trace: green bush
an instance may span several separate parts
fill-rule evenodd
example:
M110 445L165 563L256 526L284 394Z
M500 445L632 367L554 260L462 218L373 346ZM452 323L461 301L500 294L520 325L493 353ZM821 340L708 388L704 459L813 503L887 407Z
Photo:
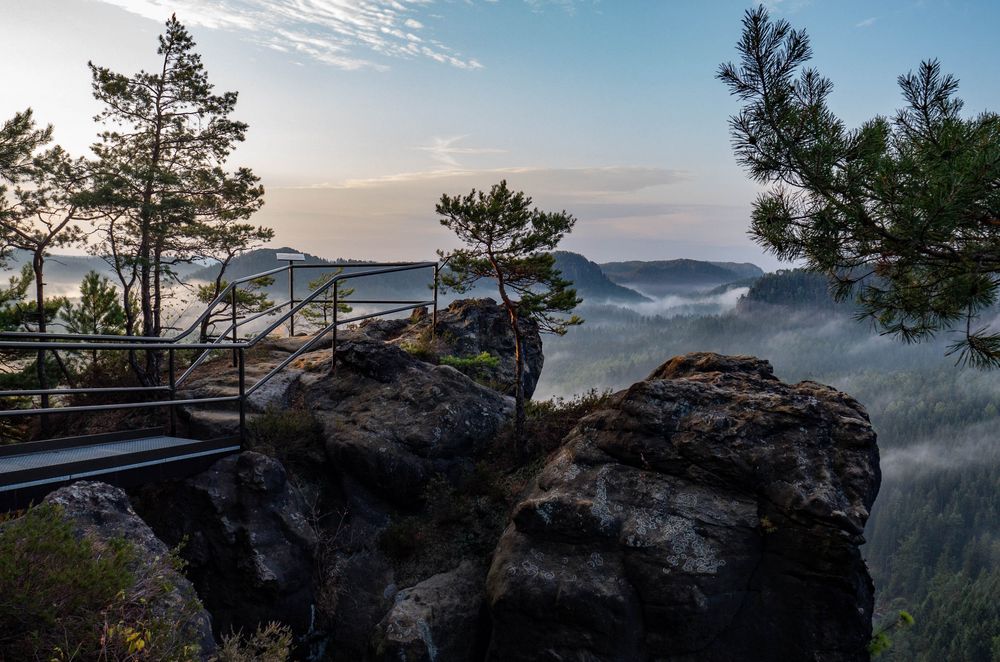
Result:
M172 559L162 559L162 564L138 564L134 547L123 539L100 542L77 536L57 505L43 504L0 526L0 660L134 660L140 655L149 660L192 660L198 657L199 646L178 623L185 619L168 620L152 611L173 588L164 577ZM181 608L194 609L193 604Z
M453 367L474 378L488 374L489 370L497 368L500 363L500 358L485 351L477 355L470 357L460 357L451 355L443 356L439 359L441 364Z

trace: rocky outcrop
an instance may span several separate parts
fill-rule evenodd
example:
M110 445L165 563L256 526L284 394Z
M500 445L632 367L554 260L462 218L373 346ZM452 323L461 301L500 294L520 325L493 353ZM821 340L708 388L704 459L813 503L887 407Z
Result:
M430 337L431 319L430 314L416 315L407 323L400 320L381 320L362 326L361 330L373 339L391 342L400 346L425 347L436 356L472 357L486 352L501 359L496 368L484 368L482 379L503 393L513 395L515 380L515 365L514 358L515 342L506 311L491 298L457 300L439 312L437 330L432 342ZM539 327L531 321L521 320L519 324L524 342L524 372L523 381L525 396L530 398L539 379L544 361Z
M199 642L202 657L206 659L216 650L209 613L202 607L192 583L175 569L169 558L169 549L134 511L126 494L122 489L98 482L79 481L49 494L44 501L61 506L64 517L70 520L78 534L89 537L100 545L116 540L124 540L131 544L135 552L132 570L138 582L146 578L158 583L165 582L171 589L164 594L156 592L160 603L152 605L152 611L156 616L174 624L174 630L186 640Z
M310 630L313 613L313 552L317 537L308 520L306 507L298 493L288 484L285 471L280 462L261 454L250 451L218 460L209 470L184 480L149 486L137 495L136 505L144 518L163 539L172 545L183 542L180 555L189 563L187 573L213 616L216 632L226 634L233 630L253 631L258 624L277 620L289 625L300 635Z
M478 384L451 367L430 365L415 358L398 347L363 338L357 338L338 345L335 374L324 368L303 374L300 381L301 397L325 428L327 453L336 468L350 474L384 498L413 505L429 479L436 475L455 476L470 468L474 449L489 442L510 417L513 405L511 399Z
M486 587L494 625L489 660L674 660L678 661L801 660L831 661L864 660L872 626L873 586L857 547L880 481L875 436L865 411L853 398L811 381L789 386L775 379L767 361L694 353L665 363L645 380L614 396L607 407L583 419L543 470L528 494L517 506L496 551Z
M482 657L484 607L484 569L472 561L466 561L450 572L438 574L396 594L393 606L378 625L372 640L372 660L377 662L403 660L410 662L471 662Z

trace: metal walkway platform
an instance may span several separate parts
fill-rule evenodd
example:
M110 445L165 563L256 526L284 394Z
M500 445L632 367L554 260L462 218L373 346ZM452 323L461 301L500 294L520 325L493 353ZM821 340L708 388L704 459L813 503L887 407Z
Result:
M0 446L0 506L21 507L64 484L83 479L92 479L128 487L150 480L180 477L206 467L221 457L240 450L239 438L200 441L164 435L158 430L144 430L112 435L100 435Z
M377 317L433 307L432 330L436 328L441 262L350 263L348 272L329 264L292 264L237 279L227 284L190 325L172 337L18 331L0 333L0 349L44 365L47 352L144 352L148 364L166 368L140 385L116 384L81 388L70 383L49 385L44 377L37 386L0 391L0 419L71 414L79 416L119 410L163 410L165 423L171 434L159 429L30 442L0 447L0 511L23 507L64 484L81 479L97 480L125 487L196 474L227 454L238 452L246 435L247 399L300 356L319 347L326 336L331 338L329 347L335 360L338 327ZM340 316L341 284L356 279L407 273L432 275L433 299L350 299L350 303L391 307L345 318ZM319 303L330 305L331 317L317 332L251 384L246 381L247 354L287 322L290 337L294 337L294 316ZM232 404L239 431L238 437L200 441L176 436L176 414L188 406ZM180 388L202 365L220 353L231 353L237 392L224 395L191 393ZM240 316L237 304L239 287L279 273L288 273L288 300L272 305L267 310ZM304 298L295 297L294 272L319 268L328 272ZM70 396L118 396L132 395L127 401L81 404ZM264 328L249 325L260 319ZM5 398L18 399L6 406Z

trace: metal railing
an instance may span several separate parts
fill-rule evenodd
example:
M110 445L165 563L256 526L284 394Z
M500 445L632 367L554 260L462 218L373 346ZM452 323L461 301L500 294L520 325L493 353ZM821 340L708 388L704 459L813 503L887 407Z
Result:
M55 352L66 351L120 351L167 352L167 384L145 386L78 388L41 388L0 391L0 398L42 396L42 407L19 409L0 409L0 417L44 416L59 413L87 413L116 410L163 407L168 410L170 434L176 435L176 408L182 406L234 402L238 404L240 444L245 441L247 399L297 358L315 347L328 335L332 335L331 350L335 362L338 326L424 307L433 307L432 330L437 327L439 277L442 266L437 262L411 262L407 263L293 264L236 279L227 284L188 327L173 337L123 336L119 335L22 332L0 333L0 350ZM288 321L290 337L294 328L294 316L310 305L319 302L332 305L331 322L248 388L246 381L246 357L248 352ZM342 299L338 284L349 280L424 269L433 270L433 298L426 300L380 299ZM230 349L233 353L232 365L237 371L238 395L177 398L178 389L214 351ZM289 299L262 311L241 318L238 313L238 287L243 284L287 271L289 280ZM169 393L169 398L118 403L46 407L49 396L72 395L115 394L122 393ZM362 270L337 273L300 300L295 297L293 285L295 269L337 270L342 267ZM200 342L186 341L222 305L229 305L228 326L212 340ZM390 309L344 318L338 314L339 303L393 305ZM257 320L280 311L287 307L287 311L280 315L252 338L239 339L240 329ZM182 374L177 375L177 352L182 350L199 352ZM332 290L332 298L319 298Z

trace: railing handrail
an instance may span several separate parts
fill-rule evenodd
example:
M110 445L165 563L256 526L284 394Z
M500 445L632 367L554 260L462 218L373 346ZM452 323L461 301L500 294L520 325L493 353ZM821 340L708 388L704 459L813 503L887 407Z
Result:
M42 408L0 410L0 416L19 416L161 407L169 408L172 430L176 405L239 402L240 437L245 434L245 411L247 399L295 359L315 346L329 333L333 332L333 348L336 352L336 329L340 325L427 306L434 306L434 321L437 317L439 262L397 262L379 263L288 265L236 279L228 283L187 329L172 337L124 336L105 334L87 334L20 332L0 333L0 349L60 351L135 351L168 350L169 385L117 387L29 389L0 391L0 398L42 396ZM245 381L245 352L267 338L271 332L333 287L333 321L247 389ZM434 268L434 300L366 299L357 302L369 304L406 304L390 309L341 319L336 310L340 302L337 284L347 280L427 268ZM234 366L238 368L239 395L177 398L177 389L210 354L212 350L233 350ZM285 271L289 271L289 300L258 313L237 320L235 309L235 288L240 284ZM47 407L47 396L169 391L169 399L137 402ZM233 296L232 324L215 340L210 342L180 342L209 318L214 308L229 296ZM291 275L296 268L314 268L337 269L337 273L302 299L295 298ZM243 340L235 338L239 327L286 307L290 308L256 337ZM200 354L180 377L175 376L174 363L176 350L201 350Z
M391 267L395 269L338 274L344 279L410 269L435 267L437 262L365 262L367 263L296 264L286 265L262 272L241 277L230 281L187 328L173 336L151 336L129 335L56 333L31 331L8 331L0 332L0 340L7 338L33 338L46 341L55 340L82 340L155 343L177 342L195 331L216 306L225 301L232 289L238 285L271 275L295 269L310 269L314 268L335 269L378 267ZM244 320L244 324L268 313L289 305L287 301L275 306L251 319ZM328 289L329 282L317 289L323 290Z
M293 298L288 304L292 306L290 310L282 315L255 337L246 342L246 347L254 347L282 324L332 286L344 280L350 279L425 268L437 268L437 262L414 262L400 264L373 270L337 274L320 286L296 305ZM181 375L176 381L175 386L182 384L192 375L197 368L208 356L207 352L203 352ZM223 338L234 330L234 325L230 325L219 338ZM213 348L224 349L223 343L217 342ZM380 314L392 314L384 311ZM251 320L244 320L245 324Z

